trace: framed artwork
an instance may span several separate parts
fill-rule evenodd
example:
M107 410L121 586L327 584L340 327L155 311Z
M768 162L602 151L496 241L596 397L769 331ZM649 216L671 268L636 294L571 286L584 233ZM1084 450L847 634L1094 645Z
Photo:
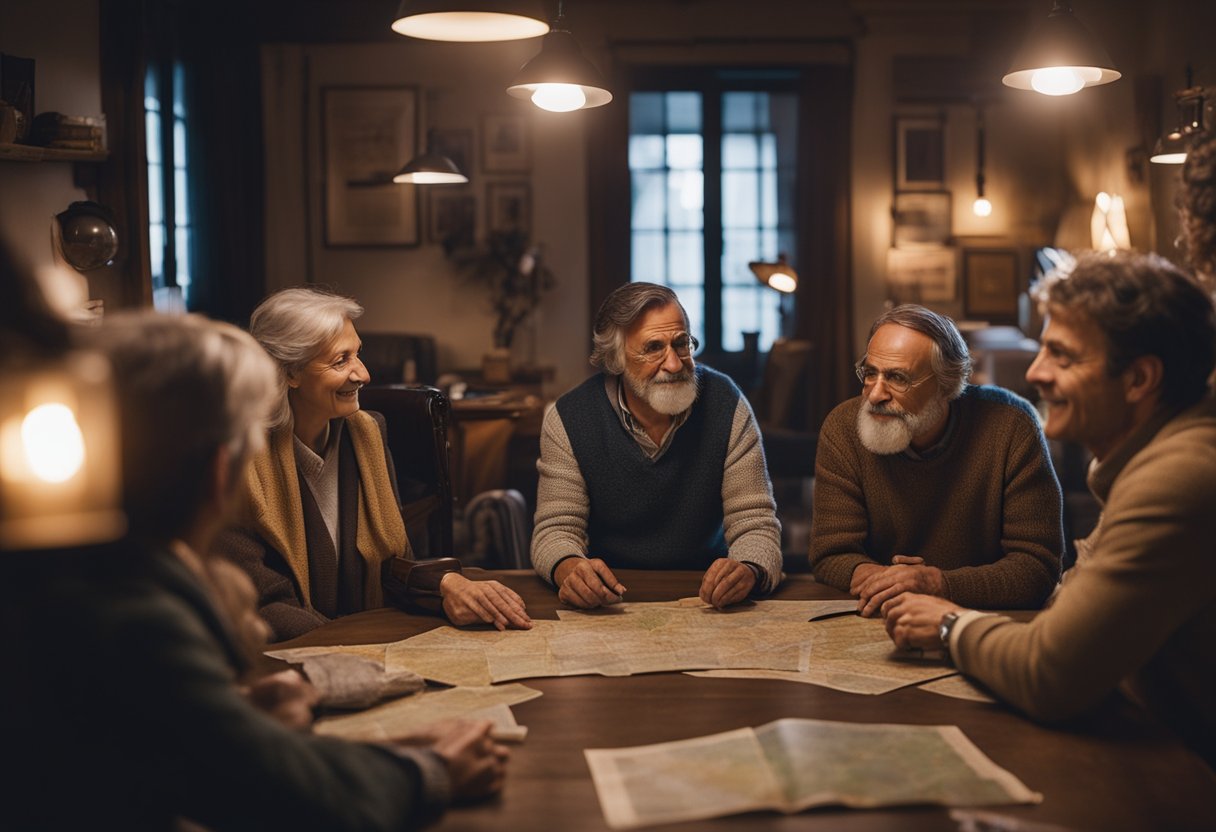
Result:
M490 183L487 187L487 226L490 232L520 231L525 235L531 234L531 205L530 186L526 183Z
M908 192L895 194L893 209L893 243L898 248L937 246L945 245L951 238L951 194L947 191L935 192Z
M413 185L392 183L392 177L417 151L418 89L413 86L375 87L341 87L322 88L322 157L324 169L324 240L326 246L411 246L419 244L418 193Z
M465 176L472 180L473 154L473 134L471 129L436 129L431 132L432 142L432 150L451 159Z
M897 117L895 121L895 165L896 169L895 186L896 191L916 190L944 190L946 185L944 120L936 117Z
M887 286L889 299L897 303L918 303L928 305L950 303L957 298L957 254L954 248L940 247L941 248L909 249L892 248L888 250L887 267Z
M1016 323L1018 311L1018 296L1021 289L1021 282L1018 270L1018 251L1011 249L981 249L965 248L962 253L964 293L964 311L967 317L984 319L996 323Z
M475 197L466 190L451 190L441 186L434 186L429 193L429 201L430 209L428 235L429 242L441 245L447 254L465 248L471 248L475 241Z
M525 115L489 114L482 118L482 154L483 170L488 173L517 172L526 172L530 170L531 158L529 123Z

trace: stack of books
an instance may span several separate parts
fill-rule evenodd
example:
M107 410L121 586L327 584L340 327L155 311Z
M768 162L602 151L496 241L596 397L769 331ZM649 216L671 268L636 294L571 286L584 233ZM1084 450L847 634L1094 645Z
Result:
M105 116L70 116L55 112L45 112L35 116L28 141L32 144L44 147L89 151L101 151L105 149Z

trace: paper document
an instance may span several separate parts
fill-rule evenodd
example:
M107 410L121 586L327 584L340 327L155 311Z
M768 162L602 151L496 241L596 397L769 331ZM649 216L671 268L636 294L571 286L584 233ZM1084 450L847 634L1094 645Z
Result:
M1040 802L1042 798L984 755L957 727L849 723L802 719L782 719L754 729L748 728L682 741L622 749L588 749L584 751L607 824L616 830L715 817L756 810L772 810L791 813L818 806L837 805L853 808L926 804L952 806L981 806Z
M419 732L434 723L446 719L477 719L488 718L495 722L494 735L503 740L520 740L526 732L518 726L508 706L528 701L542 695L539 691L517 683L492 687L464 687L428 692L393 701L360 713L318 720L314 728L315 733L353 740L373 742L383 741Z

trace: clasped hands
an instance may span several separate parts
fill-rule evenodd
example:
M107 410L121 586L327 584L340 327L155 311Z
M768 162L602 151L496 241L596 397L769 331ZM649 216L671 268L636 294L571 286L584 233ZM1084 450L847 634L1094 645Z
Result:
M554 571L554 581L558 588L558 598L564 603L580 609L590 609L621 602L626 589L602 559L573 556L562 560ZM700 600L719 609L747 599L755 586L756 577L751 567L742 562L720 557L712 563L703 578L699 592Z
M866 563L856 567L851 578L850 593L858 598L858 609L861 616L876 617L882 612L885 603L905 593L917 593L940 596L945 594L946 587L942 571L935 567L924 565L924 559L916 556L895 555L890 566Z

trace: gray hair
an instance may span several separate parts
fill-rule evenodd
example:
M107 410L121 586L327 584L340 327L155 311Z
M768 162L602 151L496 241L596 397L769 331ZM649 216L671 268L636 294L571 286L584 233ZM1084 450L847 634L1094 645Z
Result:
M929 337L933 344L931 355L931 369L936 379L940 391L947 400L954 400L961 395L971 375L972 361L968 348L957 327L952 319L915 304L904 304L886 311L873 322L867 338L871 339L880 327L887 324L893 324L917 331Z
M340 333L348 320L353 321L363 314L363 307L353 299L320 287L294 287L278 291L261 302L250 318L250 332L279 367L277 386L279 401L270 427L279 428L293 423L288 397L288 378L302 371L321 349Z
M589 359L591 364L609 374L622 374L625 370L625 336L634 323L649 309L674 304L678 306L683 317L685 330L689 328L689 319L674 290L666 286L644 282L632 282L619 287L609 294L600 307L596 315L593 328L593 349Z
M274 403L275 366L250 335L229 324L211 321L199 315L169 316L147 311L110 314L92 336L112 362L120 409L124 504L132 534L165 541L187 530L206 498L204 472L220 447L230 450L233 477L237 476L249 456L261 449Z

